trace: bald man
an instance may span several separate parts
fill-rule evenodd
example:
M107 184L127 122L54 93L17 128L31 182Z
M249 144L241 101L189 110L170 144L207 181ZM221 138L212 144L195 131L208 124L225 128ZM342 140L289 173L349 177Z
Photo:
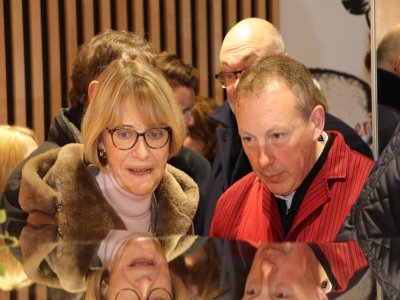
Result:
M224 191L237 181L252 171L251 165L243 150L238 132L236 119L234 114L235 88L243 70L247 68L258 59L269 55L286 53L285 45L280 33L273 25L264 19L254 18L248 18L239 22L230 29L223 41L220 52L220 71L216 76L222 87L226 89L227 101L214 113L209 118L223 126L217 130L218 147L212 168L211 178L206 197L207 201L206 206L200 204L197 213L200 216L204 214L204 235L208 235L215 210L216 203ZM346 141L352 149L372 158L371 150L352 128L332 115L326 114L325 130L336 130L342 133Z

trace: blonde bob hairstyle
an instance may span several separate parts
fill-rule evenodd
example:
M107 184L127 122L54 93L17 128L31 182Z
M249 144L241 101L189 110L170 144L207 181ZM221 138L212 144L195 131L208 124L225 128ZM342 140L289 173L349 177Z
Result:
M14 125L13 126L7 125L0 125L0 194L2 193L7 179L11 173L18 165L21 162L38 146L36 140L34 132L30 128Z
M122 125L122 117L127 108L130 107L138 112L146 126L151 127L169 127L172 129L171 136L169 143L169 158L179 153L186 135L186 127L184 122L183 115L177 103L173 92L170 86L163 76L160 71L149 65L136 60L131 60L123 57L114 61L107 66L98 78L98 82L83 118L81 129L84 148L84 156L87 161L94 164L100 168L106 167L107 162L99 158L98 150L102 135L106 128L114 128Z

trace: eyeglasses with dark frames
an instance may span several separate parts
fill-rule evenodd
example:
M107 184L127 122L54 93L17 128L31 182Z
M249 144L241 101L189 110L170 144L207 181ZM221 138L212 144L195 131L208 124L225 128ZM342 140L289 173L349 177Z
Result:
M226 88L230 85L235 83L236 80L240 78L241 75L244 70L238 70L240 71L228 72L221 72L215 75L215 77L220 83L222 87L222 88Z
M150 292L146 299L153 300L172 300L173 298L170 292L163 288L155 288L150 291ZM115 300L140 300L141 298L137 292L133 289L129 288L126 288L121 290L117 293Z
M129 150L135 146L140 136L143 136L145 142L148 147L152 149L159 149L163 147L167 144L171 137L172 129L168 127L160 128L150 128L142 132L138 132L128 125L124 125L113 129L106 128L106 130L111 136L113 144L115 147L121 150Z

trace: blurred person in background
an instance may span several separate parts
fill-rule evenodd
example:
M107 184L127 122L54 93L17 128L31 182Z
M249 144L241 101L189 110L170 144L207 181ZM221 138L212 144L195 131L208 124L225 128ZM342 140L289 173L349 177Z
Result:
M0 125L0 193L2 193L8 177L17 165L27 157L31 152L37 148L37 144L35 135L33 131L26 127L14 125ZM4 273L0 277L0 290L8 291L30 285L31 283L24 271L21 263L11 252L9 247L6 247L4 242L5 236L2 236L2 231L0 227L0 264L4 269Z

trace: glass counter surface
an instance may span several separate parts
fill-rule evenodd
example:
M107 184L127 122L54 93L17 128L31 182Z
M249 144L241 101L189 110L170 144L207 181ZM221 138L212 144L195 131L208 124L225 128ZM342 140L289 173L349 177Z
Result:
M399 263L400 259L400 239L386 238L338 243L264 243L257 246L242 242L195 236L172 236L156 238L146 234L123 231L110 231L101 239L73 240L66 237L54 227L50 225L39 228L24 226L18 239L10 237L2 238L0 268L0 280L11 280L8 275L22 266L21 270L32 282L47 286L47 299L316 299L400 299ZM17 259L5 259L7 255Z

